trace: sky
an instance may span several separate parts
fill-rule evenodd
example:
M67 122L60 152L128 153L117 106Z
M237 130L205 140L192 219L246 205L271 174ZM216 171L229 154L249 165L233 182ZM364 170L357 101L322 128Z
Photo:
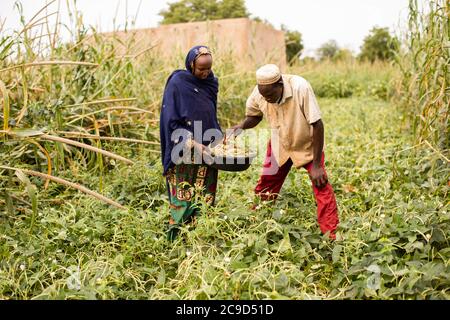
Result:
M365 37L373 26L387 27L392 31L399 30L400 26L406 21L407 15L408 0L284 0L270 1L266 0L245 0L248 11L253 15L269 21L275 28L280 28L282 23L290 29L302 32L306 56L313 52L324 43L332 39L336 40L339 45L358 53ZM82 13L85 25L91 25L103 32L110 31L118 27L123 29L127 20L130 29L130 21L134 20L136 28L156 27L162 18L158 14L161 10L167 8L167 2L175 2L171 0L77 0L77 7ZM20 29L20 20L17 11L14 7L15 0L0 0L0 28L3 23L3 32L11 32L11 30ZM50 0L21 0L26 20L30 18ZM62 14L60 19L67 24L71 24L66 9L66 0L58 0L49 7L49 13L54 12L58 7L58 2L60 1Z

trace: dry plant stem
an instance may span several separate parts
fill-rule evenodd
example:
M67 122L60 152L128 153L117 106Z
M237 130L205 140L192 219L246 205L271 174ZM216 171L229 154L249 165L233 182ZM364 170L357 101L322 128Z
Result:
M3 72L9 71L20 68L24 68L37 66L56 65L73 65L88 66L95 67L99 66L99 65L95 63L84 62L74 61L70 61L56 60L54 61L44 61L29 63L22 64L13 66L6 68L0 70L0 73Z
M100 153L108 157L118 160L122 161L130 165L134 162L130 160L121 156L115 154L86 144L78 142L72 140L59 137L44 134L39 137L42 139L51 141L60 142L71 145L87 149L94 152Z
M147 144L154 145L160 145L160 143L151 141L135 139L127 138L114 137L98 136L79 132L67 131L68 132L63 131L59 131L56 133L66 135L73 137L84 138L98 139L101 140L120 141L124 142L137 143Z
M82 106L92 105L103 104L121 102L129 102L138 100L135 98L121 98L119 99L109 99L99 100L81 103L63 106L63 108L75 107Z
M61 178L31 170L14 168L6 166L1 166L0 164L0 169L19 171L21 171L27 174L39 177L43 179L48 179L55 182L74 188L82 192L92 196L104 202L114 206L120 209L126 210L126 208L118 203L102 195L83 186L66 180Z

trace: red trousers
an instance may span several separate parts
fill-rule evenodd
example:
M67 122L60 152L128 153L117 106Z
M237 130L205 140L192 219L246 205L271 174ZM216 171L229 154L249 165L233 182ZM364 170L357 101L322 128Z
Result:
M272 153L270 140L269 142L263 167L263 172L258 182L254 192L263 200L274 200L276 199L287 176L293 164L292 160L290 159L273 174L273 169L269 169L275 164L276 166L276 161ZM335 231L339 222L337 206L333 189L329 182L323 188L317 188L313 183L312 185L315 198L317 205L317 213L319 226L323 234L329 232L330 238L335 239ZM302 167L309 172L311 171L313 163L311 162ZM324 162L324 153L322 153L321 166L325 171Z

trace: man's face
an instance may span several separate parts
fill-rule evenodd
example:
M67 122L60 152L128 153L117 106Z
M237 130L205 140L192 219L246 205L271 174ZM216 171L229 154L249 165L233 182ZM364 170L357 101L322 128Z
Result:
M275 103L280 100L282 93L283 89L283 85L280 81L276 83L267 85L258 85L258 89L261 95L264 97L267 102L271 103Z
M207 78L211 72L212 64L212 56L210 55L200 55L196 60L194 64L194 73L193 71L194 76L198 78L203 80Z

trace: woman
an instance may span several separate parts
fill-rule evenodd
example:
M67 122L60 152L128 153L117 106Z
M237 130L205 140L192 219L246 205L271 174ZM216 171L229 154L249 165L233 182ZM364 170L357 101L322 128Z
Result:
M193 164L190 150L195 149L201 155L207 145L221 137L221 130L217 118L217 106L218 80L212 72L212 56L210 50L204 46L195 46L188 52L185 63L186 70L176 70L168 78L164 92L160 117L160 136L162 160L164 170L163 174L166 178L170 204L170 215L168 237L169 241L175 239L182 224L194 220L199 213L199 206L194 199L202 198L209 205L213 205L216 191L218 171L206 165L196 157Z

